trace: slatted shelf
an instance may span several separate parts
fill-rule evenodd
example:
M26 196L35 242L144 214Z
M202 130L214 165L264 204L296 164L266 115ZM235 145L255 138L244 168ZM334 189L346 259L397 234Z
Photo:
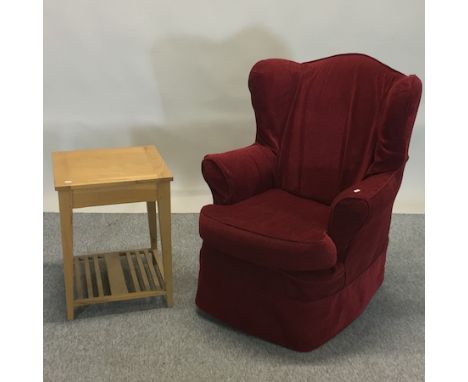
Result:
M100 254L76 256L74 260L75 288L75 306L106 302L126 300L165 295L162 258L156 249L140 249L136 250Z

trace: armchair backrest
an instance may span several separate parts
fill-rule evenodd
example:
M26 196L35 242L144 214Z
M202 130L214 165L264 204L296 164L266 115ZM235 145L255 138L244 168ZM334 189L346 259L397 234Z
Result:
M276 186L294 194L329 204L339 192L369 175L398 169L404 165L408 157L408 146L421 94L422 82L415 76L407 76L366 55L358 54L343 54L301 64L289 60L271 59L261 61L254 65L249 76L249 83L257 124L256 142L271 148L277 155Z

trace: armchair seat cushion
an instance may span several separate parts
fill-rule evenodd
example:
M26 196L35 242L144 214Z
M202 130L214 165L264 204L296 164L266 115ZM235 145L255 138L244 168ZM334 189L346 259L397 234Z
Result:
M200 215L200 234L206 244L229 255L261 266L283 270L300 271L322 270L332 268L336 263L337 259L336 248L331 238L326 234L330 207L311 200L298 197L279 189L272 189L232 205L209 205L202 208Z

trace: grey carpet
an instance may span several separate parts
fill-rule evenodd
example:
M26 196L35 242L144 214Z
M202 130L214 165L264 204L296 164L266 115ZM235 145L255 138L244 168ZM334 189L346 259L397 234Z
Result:
M393 215L385 282L363 314L338 336L320 348L310 353L298 353L244 334L196 312L194 298L197 281L199 240L196 214L174 214L173 219L173 261L175 304L171 309L166 308L160 298L129 302L120 302L82 308L73 322L66 322L64 290L58 214L46 213L44 217L44 381L340 381L416 381L424 379L424 215ZM75 253L91 253L129 248L139 248L148 246L146 216L141 214L75 214Z

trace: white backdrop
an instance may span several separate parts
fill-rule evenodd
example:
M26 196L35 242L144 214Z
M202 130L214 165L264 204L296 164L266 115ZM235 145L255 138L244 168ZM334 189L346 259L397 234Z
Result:
M173 172L172 205L174 212L198 212L201 206L211 201L210 193L201 176L200 163L204 154L224 151L253 143L255 123L247 87L247 77L251 66L261 58L277 57L306 61L338 53L359 52L369 54L403 72L417 74L424 81L424 0L387 0L325 1L321 0L229 1L201 0L195 1L127 0L44 0L44 211L57 211L58 207L51 170L51 151L69 149L156 144ZM416 123L410 148L410 159L394 211L405 213L424 213L424 97ZM142 203L108 207L90 208L83 211L145 211Z

